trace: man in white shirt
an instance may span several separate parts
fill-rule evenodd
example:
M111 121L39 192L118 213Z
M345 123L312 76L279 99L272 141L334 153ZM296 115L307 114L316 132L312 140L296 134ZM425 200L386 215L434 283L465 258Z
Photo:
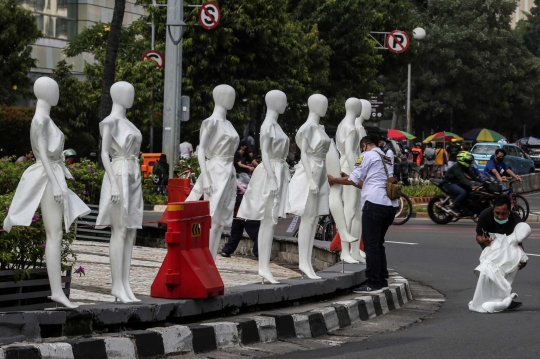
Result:
M395 218L397 200L390 200L386 192L387 178L393 176L392 160L378 147L379 137L373 134L363 138L360 145L362 152L353 171L348 177L336 178L328 176L330 185L353 185L362 189L361 203L362 213L362 232L366 257L366 272L367 282L353 292L357 293L377 294L388 287L388 273L384 242L385 234Z
M185 137L184 142L179 145L180 150L180 154L181 158L188 158L192 155L193 151L193 148L191 142L190 144L190 139L189 137Z

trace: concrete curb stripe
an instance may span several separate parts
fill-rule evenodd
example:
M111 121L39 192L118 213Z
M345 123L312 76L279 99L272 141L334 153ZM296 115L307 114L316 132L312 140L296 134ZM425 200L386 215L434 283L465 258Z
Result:
M360 299L356 302L358 303L358 307L360 320L365 321L369 320L370 319L369 314L366 303L364 300Z
M17 346L5 348L5 359L41 359L41 357L39 349L33 346L28 345L26 346Z
M411 301L413 300L413 298L410 287L408 282L404 282L408 300Z
M295 326L296 337L299 338L311 338L311 331L309 323L309 319L307 315L298 314L294 314L292 315Z
M134 331L129 331L124 333L124 337L125 336L133 340L135 345L138 359L144 358L163 355L165 354L164 348L163 339L160 333L154 331L140 330L136 330Z
M74 359L74 357L71 345L64 343L46 343L42 344L33 344L40 352L42 359ZM0 354L0 359L3 357Z
M193 351L196 353L201 353L208 352L213 350L217 350L217 345L214 328L212 326L192 325L188 325L192 333L193 337Z
M311 337L315 337L320 336L327 334L327 331L325 322L322 313L313 311L311 312L300 313L308 317L308 320L311 333Z
M341 305L337 304L333 304L332 306L335 310L338 320L339 327L342 328L350 326L352 321L349 312L348 307Z
M231 347L238 345L239 337L237 328L237 324L233 322L215 322L211 323L201 323L202 326L210 326L214 328L216 342L218 349L223 349Z
M383 314L383 311L380 298L378 295L373 295L375 296L371 296L373 301L373 306L374 304L376 316L379 316Z
M277 340L277 332L275 319L272 317L257 316L252 318L256 323L260 339L260 341L264 343L271 342Z
M397 309L401 308L402 304L403 304L402 302L400 303L398 296L399 289L397 288L391 288L390 292L392 293L392 296L395 308Z
M238 334L239 342L244 345L261 342L258 329L255 320L247 318L239 318L232 321L236 324Z
M400 286L394 285L390 285L390 288L393 289L393 290L395 294L396 295L394 299L399 305L399 307L402 307L404 304L405 303L403 299Z
M349 318L351 323L359 320L360 319L358 302L353 300L348 300L350 301L342 301L334 303L334 304L341 305L345 307L348 313ZM339 317L339 312L338 315Z
M396 309L396 305L394 303L393 296L391 290L385 290L383 293L385 297L386 303L387 301L388 310L391 311Z
M176 325L171 327L153 328L147 330L154 331L161 334L163 342L164 350L165 354L190 352L193 351L193 336L191 330L186 326Z
M68 342L71 346L74 358L75 359L107 359L107 355L106 350L105 343L103 339L95 338L88 338L90 339L85 339L69 341Z
M277 339L283 339L292 338L296 337L295 327L292 315L275 312L269 312L267 313L262 313L261 316L269 316L275 319L277 334Z
M361 296L363 297L354 298L355 300L359 300L365 303L368 315L368 319L375 317L377 315L374 302L373 297L369 296ZM382 314L382 309L381 312Z
M5 359L4 350L5 349L0 348L0 359Z
M133 343L130 339L126 338L105 338L105 347L108 359L130 359L137 358L135 351L135 347Z
M382 314L385 314L389 312L389 309L388 304L386 299L386 295L383 293L381 293L377 295L379 299L382 310Z
M314 312L318 312L322 314L323 316L326 329L327 332L331 332L336 330L340 328L339 321L336 311L333 307L326 307L322 308L318 308L312 311Z

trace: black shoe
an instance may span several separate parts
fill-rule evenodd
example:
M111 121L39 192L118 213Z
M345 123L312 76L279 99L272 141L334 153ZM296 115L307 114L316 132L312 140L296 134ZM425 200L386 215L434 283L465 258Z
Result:
M222 252L219 254L223 257L227 257L225 258L231 257L231 255L227 253L223 252Z
M376 289L371 287L367 285L363 285L356 289L351 290L355 293L360 294L378 294L383 292L383 290L381 289Z
M515 310L522 306L522 302L520 302L512 301L510 305L505 311L510 311Z

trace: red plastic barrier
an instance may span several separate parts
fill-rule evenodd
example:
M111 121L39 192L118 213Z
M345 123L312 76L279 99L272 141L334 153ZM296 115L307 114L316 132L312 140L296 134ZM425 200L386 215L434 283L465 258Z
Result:
M167 188L168 194L168 203L184 202L189 195L191 190L190 184L190 180L182 178L172 178L174 179L169 179ZM168 213L167 208L163 213L158 223L158 226L163 227L167 226L168 217Z
M204 298L213 297L224 294L224 285L211 254L209 250L209 236L211 224L209 201L194 201L196 202L168 203L169 216L168 229L166 234L167 254L159 271L151 287L151 296L156 297L173 299Z
M342 249L341 243L341 239L339 233L337 233L330 244L330 251L335 252L340 252ZM360 238L360 248L363 252L364 250L363 235Z

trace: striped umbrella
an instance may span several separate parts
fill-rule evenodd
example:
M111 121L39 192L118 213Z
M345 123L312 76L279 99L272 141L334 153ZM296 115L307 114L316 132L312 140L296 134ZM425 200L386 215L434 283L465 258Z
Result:
M498 132L484 128L477 128L467 132L463 134L463 138L467 140L471 140L481 142L496 142L500 140L506 138Z
M424 143L428 143L432 141L439 142L450 142L453 140L463 140L463 138L456 134L448 131L442 131L434 134L426 138L423 142Z
M387 137L390 139L397 140L397 141L402 140L408 139L411 140L416 138L416 136L404 131L392 129L388 129Z

